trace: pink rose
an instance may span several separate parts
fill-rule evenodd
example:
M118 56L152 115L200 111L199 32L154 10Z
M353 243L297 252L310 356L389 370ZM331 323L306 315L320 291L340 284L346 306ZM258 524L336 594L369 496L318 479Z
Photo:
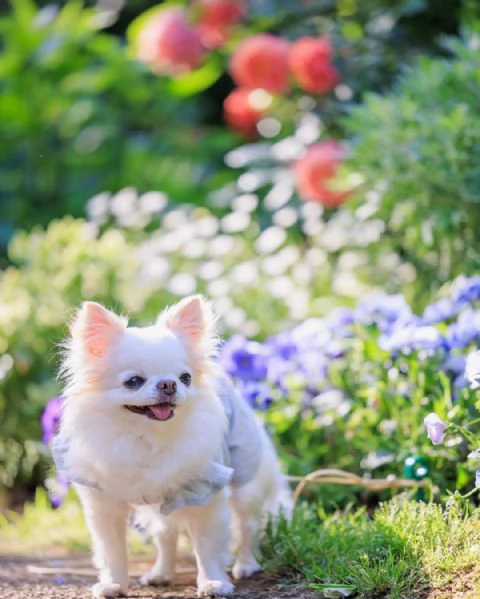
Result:
M289 65L292 72L302 89L310 93L324 94L330 91L339 82L340 78L338 73L331 63L332 53L332 49L329 39L323 38L303 37L294 43L290 49L289 56Z
M224 117L227 124L233 129L247 137L253 137L257 132L256 126L259 119L265 114L265 107L257 102L255 102L255 90L243 88L235 88L227 97L224 102Z
M189 71L197 67L203 59L205 52L197 32L187 21L185 12L178 8L169 8L158 12L149 19L139 34L137 40L137 59L147 63L157 74L175 74Z
M343 203L350 195L351 191L338 191L331 188L331 183L336 177L339 164L343 162L344 152L340 144L332 139L311 145L307 150L306 154L296 162L294 170L298 193L303 199L321 203L327 207L336 207Z
M239 86L253 89L260 88L272 93L284 93L289 89L288 42L281 38L271 34L260 34L248 38L238 46L230 61L230 75Z
M204 46L214 49L223 46L230 36L232 28L243 19L247 11L247 6L245 0L196 0L195 4L198 11L198 17L196 29Z

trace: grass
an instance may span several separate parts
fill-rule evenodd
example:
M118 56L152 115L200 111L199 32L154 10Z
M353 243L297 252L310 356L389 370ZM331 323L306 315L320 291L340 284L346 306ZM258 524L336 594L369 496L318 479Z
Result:
M321 508L304 505L297 508L291 525L283 521L268 529L263 542L261 558L264 568L285 580L299 581L319 590L329 587L340 587L352 592L354 597L403 599L426 596L429 589L446 589L476 566L480 549L480 510L472 508L460 500L450 499L446 506L430 503L420 503L401 496L383 504L370 516L365 509L353 509L328 513ZM51 510L45 491L38 490L34 502L26 505L22 514L11 513L0 517L0 553L17 554L88 553L90 546L79 503L72 493L58 510ZM145 553L148 549L133 530L130 539L130 549L133 554ZM451 597L454 593L447 590L447 594L434 596Z
M290 527L283 522L274 529L270 526L262 547L263 564L266 569L283 577L307 580L310 586L319 590L329 587L340 586L361 597L386 597L395 599L425 596L428 589L437 589L449 584L452 580L473 569L477 562L480 549L480 512L462 507L461 503L452 499L446 508L434 503L426 504L400 497L382 505L370 518L364 509L327 514L322 511L306 507L297 511Z
M36 555L60 552L72 554L88 554L90 550L90 539L83 518L81 506L73 491L67 497L60 508L52 509L46 492L43 488L38 488L33 502L26 502L22 513L10 512L6 514L0 514L0 554L16 555L29 554ZM146 549L142 539L132 530L129 534L129 541L130 551L136 554L145 553Z

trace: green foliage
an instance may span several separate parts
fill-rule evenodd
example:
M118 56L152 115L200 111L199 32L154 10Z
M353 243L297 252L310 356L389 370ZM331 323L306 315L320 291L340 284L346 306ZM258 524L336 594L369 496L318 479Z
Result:
M383 96L367 94L364 104L355 108L346 122L347 129L353 136L353 154L349 163L364 177L365 189L378 188L372 216L385 222L387 237L380 240L380 246L390 242L411 258L425 284L438 285L461 272L467 274L477 272L480 235L480 178L478 170L480 159L480 113L477 90L480 83L478 33L465 33L463 44L459 40L449 45L454 54L452 59L421 58L414 68L408 69L393 90Z
M425 586L437 588L476 566L476 548L480 539L478 511L471 513L453 501L443 507L439 505L419 503L400 497L382 505L370 519L364 509L328 515L320 508L315 512L311 509L297 510L291 526L272 526L262 545L263 564L266 569L283 577L305 579L314 588L320 590L337 586L355 591L365 598L383 596L393 599L415 596Z
M304 385L293 376L287 382L289 391L286 397L276 399L265 415L277 442L277 446L290 474L305 475L319 468L333 467L375 478L383 478L393 475L399 478L404 477L405 461L412 456L421 456L426 459L428 470L427 476L444 492L449 489L471 490L475 464L466 461L469 448L460 435L454 435L450 443L435 448L427 437L424 419L429 412L436 412L440 417L466 423L470 420L471 411L480 405L473 390L453 388L456 397L452 400L452 383L448 375L443 371L445 359L440 353L435 357L419 357L422 351L393 356L379 348L377 333L373 328L356 326L351 339L345 340L342 357L331 361L321 391L313 399L306 396ZM371 494L366 490L353 487L308 485L305 491L306 497L316 500L320 495L327 507L342 505L357 498L366 503L376 503L379 497L391 497L391 491Z
M344 80L343 95L329 99L311 100L321 110L327 132L337 134L342 130L339 118L351 98L357 99L366 90L387 87L403 62L409 62L424 49L436 52L438 34L455 32L462 14L473 16L476 10L470 1L456 1L445 8L444 3L403 0L388 2L381 0L313 3L305 8L294 6L287 0L276 0L250 6L247 21L223 51L209 53L206 64L194 72L174 79L156 76L146 67L130 59L122 38L131 24L131 38L149 4L144 1L127 4L120 13L111 12L108 21L97 10L84 8L81 0L70 0L58 8L43 1L19 0L0 19L0 119L3 128L0 143L0 247L3 251L16 226L30 227L67 213L82 217L85 199L106 189L114 192L130 184L141 190L154 189L168 192L174 201L187 199L196 204L203 202L208 191L230 178L222 169L221 155L233 139L224 129L204 125L221 121L221 104L231 84L218 77L226 71L230 54L239 40L261 30L272 30L294 40L301 35L331 35L338 52L336 58ZM282 137L289 130L297 96L290 106L282 107L278 115L284 127Z
M212 141L199 130L194 130L202 112L200 104L177 97L170 92L168 80L156 76L140 63L128 59L120 39L101 31L100 12L82 7L82 2L70 1L59 10L52 4L39 12L32 0L21 0L13 3L11 11L0 18L0 120L2 124L0 143L0 220L0 245L5 245L15 227L30 227L67 213L82 217L86 200L95 193L105 189L116 190L133 183L144 189L161 189L179 199L187 198L197 204L208 189L213 166L221 171L221 154L228 136L219 131Z
M19 555L25 554L32 555L44 554L50 551L65 551L69 554L80 554L85 555L91 549L91 541L85 523L81 505L74 491L70 491L61 506L57 509L52 509L50 500L45 489L38 487L32 500L25 503L21 513L10 511L5 514L0 514L0 554ZM130 552L136 554L146 553L146 548L141 537L131 529L128 536Z

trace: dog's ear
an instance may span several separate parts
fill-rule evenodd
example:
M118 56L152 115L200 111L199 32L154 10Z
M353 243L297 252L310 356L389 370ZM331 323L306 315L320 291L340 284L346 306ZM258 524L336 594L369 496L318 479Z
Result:
M72 339L80 342L85 349L86 353L94 357L104 357L109 347L124 331L126 327L127 321L95 302L84 302L78 312L70 328Z
M215 318L209 303L200 295L194 295L185 298L172 306L165 311L159 316L157 323L169 327L173 332L178 333L192 343L202 343L215 337Z

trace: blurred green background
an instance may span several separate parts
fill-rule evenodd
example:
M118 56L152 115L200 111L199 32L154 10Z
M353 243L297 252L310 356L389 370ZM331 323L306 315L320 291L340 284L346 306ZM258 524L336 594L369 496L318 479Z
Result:
M40 415L49 398L61 391L56 375L57 349L73 309L85 298L100 301L142 323L153 319L162 307L187 294L200 291L213 299L224 337L239 334L259 341L288 329L310 317L322 317L338 306L351 307L371 289L404 294L415 311L422 311L440 289L458 275L476 275L480 248L480 8L476 0L370 0L252 1L225 45L208 53L201 68L181 76L158 75L133 56L132 23L157 3L147 1L45 2L14 0L0 7L0 441L0 483L6 502L18 501L44 481L49 463L49 450L41 441ZM283 445L290 470L302 473L322 465L342 465L362 472L361 461L371 452L384 449L378 427L382 421L400 419L404 399L383 376L388 357L377 347L377 331L358 351L358 372L367 361L376 373L355 388L356 369L329 381L349 394L354 418L349 424L340 413L323 425L294 402L296 381L292 381L291 404L272 404L267 419ZM274 98L270 113L258 124L256 136L247 139L225 126L222 103L235 86L228 72L229 59L242 40L266 31L292 42L303 36L329 36L341 81L330 94L314 97L297 88ZM330 138L340 139L347 151L339 175L355 184L355 193L336 210L300 198L292 173L295 162L309 144ZM437 404L444 397L445 385L434 378L439 360L422 363L427 383L420 377L415 356L407 377L420 393L411 406L411 421L386 443L399 465L410 451L425 451L419 430L427 405L424 392ZM452 465L443 478L462 488L469 480ZM457 415L466 419L471 413L465 390ZM358 434L358 454L353 456L349 441ZM373 401L371 386L385 389ZM440 459L454 461L453 450ZM193 4L177 2L190 12Z

